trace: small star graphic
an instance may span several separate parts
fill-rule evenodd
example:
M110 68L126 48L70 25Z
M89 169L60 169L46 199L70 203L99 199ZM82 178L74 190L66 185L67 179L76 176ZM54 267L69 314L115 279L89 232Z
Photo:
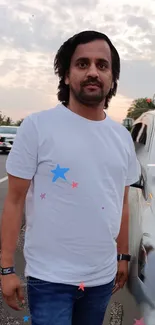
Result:
M50 171L54 174L52 181L53 182L57 182L55 181L59 178L63 178L62 179L66 180L66 178L64 174L70 170L69 168L60 168L59 164L58 163L56 169Z
M134 325L146 325L144 323L144 319L142 317L140 320L136 320L135 318L135 322Z
M24 316L23 318L24 322L28 322L28 321L30 317L31 316Z
M72 182L72 188L77 188L78 187L78 183L74 182Z
M42 198L40 199L45 199L46 193L41 193L40 197Z
M79 290L85 291L84 290L84 286L85 288L84 283L81 283L78 289Z

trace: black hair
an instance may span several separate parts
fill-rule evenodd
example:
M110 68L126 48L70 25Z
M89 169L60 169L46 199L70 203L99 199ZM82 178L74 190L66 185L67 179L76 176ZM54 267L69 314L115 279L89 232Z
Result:
M110 101L112 97L116 95L119 77L120 75L120 58L118 53L116 49L113 45L109 38L104 34L99 32L93 31L84 31L80 33L75 35L69 39L61 46L56 55L54 61L54 71L56 75L58 75L59 79L58 90L58 94L57 92L58 99L63 105L67 106L69 101L69 85L65 85L65 79L66 75L69 70L71 61L71 59L78 45L88 43L92 41L101 39L107 42L111 50L112 62L113 85L113 87L110 91L108 95L106 97L104 109L107 109Z

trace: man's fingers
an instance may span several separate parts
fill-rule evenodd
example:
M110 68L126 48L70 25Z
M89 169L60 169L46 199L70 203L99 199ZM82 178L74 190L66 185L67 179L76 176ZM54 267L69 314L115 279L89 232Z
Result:
M126 276L123 275L125 274L119 274L116 279L114 287L112 291L112 294L116 293L118 290L123 288L127 280Z
M123 287L127 281L128 279L128 275L127 275L123 273L120 279L120 283L119 281L121 287Z
M127 279L126 275L122 274L119 279L118 284L120 288L123 288L127 280Z
M7 305L13 309L18 311L22 310L21 309L18 305L16 298L16 296L14 295L10 297L4 296L4 299Z
M24 294L21 286L19 287L18 287L16 291L17 295L17 299L21 302L22 302L23 305L25 303Z
M115 279L115 285L118 281L119 277L119 273L117 272Z
M114 288L112 292L112 295L116 293L119 289L120 288Z
M123 288L126 282L124 279L119 282L119 287L122 288Z
M120 288L118 283L116 283L112 291L112 294L116 293Z
M4 277L1 278L2 288L2 292L4 299L4 300L8 306L15 310L22 310L22 308L20 308L21 303L24 304L24 291L22 287L22 284L19 278L14 274L10 274L9 276L8 274L8 278Z
M119 272L117 272L115 280L115 282L112 292L112 294L116 293L119 289L119 279L120 275Z

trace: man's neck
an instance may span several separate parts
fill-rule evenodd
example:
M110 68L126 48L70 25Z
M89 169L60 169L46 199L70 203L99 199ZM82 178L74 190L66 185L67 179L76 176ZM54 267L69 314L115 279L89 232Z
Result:
M105 119L106 117L106 115L103 109L103 103L99 105L97 106L99 107L89 107L81 104L73 100L70 100L68 105L67 107L73 112L81 116L90 120L99 121L101 121Z

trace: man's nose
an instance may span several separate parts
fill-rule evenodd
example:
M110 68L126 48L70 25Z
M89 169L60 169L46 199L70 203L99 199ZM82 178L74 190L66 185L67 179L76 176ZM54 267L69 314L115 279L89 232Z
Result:
M95 64L91 64L87 72L87 77L91 76L92 77L98 77L99 75L98 70Z

